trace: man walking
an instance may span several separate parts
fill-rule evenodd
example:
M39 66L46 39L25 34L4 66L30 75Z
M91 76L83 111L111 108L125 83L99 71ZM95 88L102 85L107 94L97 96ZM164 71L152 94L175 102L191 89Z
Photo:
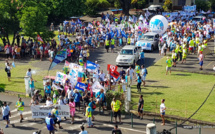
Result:
M53 119L51 117L51 112L50 114L49 112L48 117L45 118L45 122L48 130L49 132L49 134L54 134L54 130L56 126L55 125Z
M4 104L2 108L3 121L4 119L6 122L6 127L4 128L8 128L9 122L10 122L9 117L10 116L11 118L10 108L5 101Z
M24 108L24 103L21 98L18 99L20 100L16 102L16 106L18 111L20 115L20 122L21 124L24 119L23 118L22 112L23 114Z
M114 96L112 103L111 104L111 108L113 112L113 114L115 118L115 123L117 123L117 116L119 117L119 121L121 125L121 110L120 112L121 108L121 104L122 105L120 101L118 99L117 101L115 97Z
M145 64L144 61L144 50L141 51L143 52L141 52L139 57L140 61L140 65L144 65Z
M203 70L203 66L202 68L203 64L203 60L204 56L201 50L199 56L199 58L198 56L200 66L200 70Z

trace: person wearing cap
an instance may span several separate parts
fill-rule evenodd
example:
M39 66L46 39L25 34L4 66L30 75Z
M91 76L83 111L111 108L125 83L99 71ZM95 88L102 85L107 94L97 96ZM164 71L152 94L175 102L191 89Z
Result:
M113 114L115 118L115 123L117 123L117 116L119 117L119 121L121 124L121 110L120 112L122 103L118 100L117 101L115 97L114 97L112 102L111 103L111 107Z
M17 111L19 112L20 116L20 122L21 124L24 119L23 118L23 114L22 114L24 110L24 103L20 97L19 99L16 103Z
M172 61L171 60L168 56L166 62L166 76L169 70L170 75L171 73Z
M58 110L58 106L54 106L54 109L52 109L51 114L54 116L53 119L56 125L57 123L59 127L59 129L63 129L61 125L60 126L61 118L62 117L58 116L59 114Z
M6 122L6 127L4 128L7 128L9 124L10 120L9 119L9 115L11 117L10 107L7 105L7 102L4 102L2 108L3 121L4 119Z
M55 126L56 128L54 121L51 116L51 113L48 113L48 117L45 118L45 122L48 130L49 132L49 134L54 134Z

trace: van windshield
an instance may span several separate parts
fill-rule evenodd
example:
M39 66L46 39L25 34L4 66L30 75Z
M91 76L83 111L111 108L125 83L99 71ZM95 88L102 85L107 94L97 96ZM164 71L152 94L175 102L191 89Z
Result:
M122 49L120 53L122 55L133 55L133 50L131 49Z
M149 41L153 41L154 36L146 35L145 35L141 38L144 40Z

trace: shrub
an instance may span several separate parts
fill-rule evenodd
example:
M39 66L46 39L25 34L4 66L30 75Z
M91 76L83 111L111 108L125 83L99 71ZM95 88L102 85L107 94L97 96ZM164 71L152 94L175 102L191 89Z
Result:
M0 88L0 92L5 92L5 89L1 87Z
M86 8L86 14L91 15L92 15L96 14L96 10L103 8L106 8L110 6L110 3L106 0L86 0L86 4L85 2Z
M111 110L111 103L114 97L119 100L121 101L122 105L123 108L124 106L124 101L125 99L122 93L121 92L111 91L109 89L106 93L106 97L107 107L108 110Z

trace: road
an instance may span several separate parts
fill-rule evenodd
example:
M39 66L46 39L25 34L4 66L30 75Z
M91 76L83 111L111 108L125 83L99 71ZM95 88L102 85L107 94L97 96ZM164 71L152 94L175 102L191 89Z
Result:
M7 101L11 109L12 116L10 119L11 125L10 123L9 128L4 128L6 123L0 119L0 128L4 129L5 134L31 134L36 131L41 130L41 134L48 134L44 121L41 119L36 119L36 121L34 121L31 117L31 113L29 104L30 100L29 98L22 98L25 103L25 109L23 113L24 117L24 119L23 123L19 123L19 116L15 108L15 104L18 99L17 97L4 94L0 93L0 97L2 101ZM129 115L122 115L122 120L123 124L118 126L122 130L123 134L144 134L146 130L146 125L153 122L153 118L151 117L144 116L144 120L139 120L135 115L133 119L134 124L132 129L131 124L131 116ZM114 124L110 122L111 120L110 113L109 115L107 111L105 111L104 115L100 115L96 112L95 111L95 116L96 120L93 122L95 126L95 128L87 128L86 130L91 134L95 133L100 134L110 134L112 129L113 129ZM75 124L71 125L70 123L70 119L66 120L62 119L63 120L61 124L62 124L63 129L57 131L56 134L78 134L80 131L80 127L82 123L86 123L86 122L85 118L81 112L76 112L75 119ZM157 130L157 131L161 132L164 129L169 129L173 127L174 127L174 122L167 122L165 126L160 126L161 122L160 118L155 118L155 122ZM184 129L182 128L187 126L179 126L178 129L178 133L181 134L197 134L199 130L200 129ZM215 131L215 129L207 128L203 128L202 130L202 134L213 134ZM176 129L172 129L172 134L174 134ZM192 127L192 124L188 124L191 125ZM196 126L195 123L194 126Z

